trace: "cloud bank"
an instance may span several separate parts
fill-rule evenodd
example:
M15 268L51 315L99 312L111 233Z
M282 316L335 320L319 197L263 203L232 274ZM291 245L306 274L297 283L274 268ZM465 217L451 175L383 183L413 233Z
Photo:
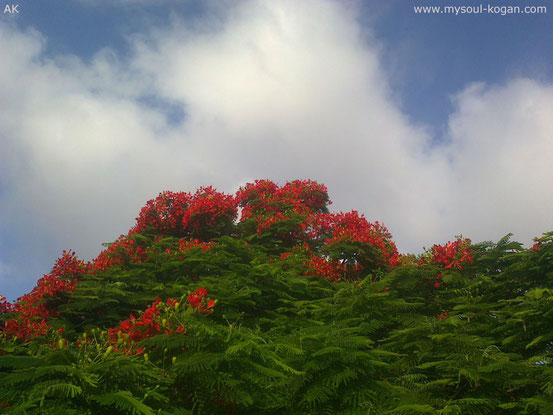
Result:
M380 62L379 45L368 38L356 20L356 8L332 1L280 1L262 2L248 1L216 8L194 24L174 18L169 27L141 33L129 39L133 52L123 59L109 49L100 50L89 63L74 56L47 56L47 40L40 33L0 24L0 37L13 47L0 50L0 178L2 263L0 281L4 290L20 294L44 273L63 249L72 248L86 260L98 254L102 242L111 241L130 227L144 202L163 190L193 190L200 185L211 184L230 193L249 180L266 177L280 182L296 178L312 178L327 185L336 210L356 209L388 226L402 251L418 252L436 242L445 242L461 232L475 241L497 239L510 231L522 242L553 228L552 211L553 147L553 86L526 79L515 79L504 85L471 84L453 98L455 105L445 137L432 137L427 129L409 119L392 98L388 78Z

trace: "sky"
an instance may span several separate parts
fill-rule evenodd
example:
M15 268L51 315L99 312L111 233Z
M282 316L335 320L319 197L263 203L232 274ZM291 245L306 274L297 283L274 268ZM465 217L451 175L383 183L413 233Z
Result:
M419 253L436 243L444 243L460 234L475 241L496 241L507 234L529 247L533 238L553 229L553 0L489 0L481 5L488 11L476 14L415 13L415 6L478 8L480 0L269 0L178 1L174 0L21 0L11 14L11 3L0 0L0 294L13 299L32 289L38 278L47 273L64 249L73 249L81 258L91 261L107 243L128 231L145 202L164 190L191 191L206 184L231 194L247 182L266 177L282 184L291 179L312 179L327 185L335 211L357 210L388 227L401 252ZM546 6L541 14L501 14L509 6Z

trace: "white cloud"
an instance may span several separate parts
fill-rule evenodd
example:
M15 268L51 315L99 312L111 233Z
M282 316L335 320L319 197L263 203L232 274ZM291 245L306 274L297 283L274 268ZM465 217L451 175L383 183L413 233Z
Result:
M553 127L550 120L553 109L553 86L525 79L517 79L503 86L487 87L482 84L470 85L455 97L456 109L449 121L451 143L446 150L452 162L449 169L450 179L451 212L447 215L448 219L458 223L458 229L477 240L498 238L511 231L517 239L528 243L532 237L553 229L551 210L553 206L553 195L551 191L553 180ZM443 227L450 230L455 227L452 222Z
M164 189L193 190L201 184L213 184L223 190L233 191L246 180L266 177L281 181L296 178L311 178L327 184L336 209L364 211L370 220L380 220L389 227L402 250L416 251L435 242L443 242L461 232L476 240L497 238L512 230L523 241L552 227L547 213L553 206L553 198L547 188L553 170L550 165L553 135L548 121L553 101L552 87L523 79L492 88L481 85L470 86L455 98L457 106L450 119L449 143L438 148L428 147L432 138L423 127L412 124L393 102L376 45L364 40L352 9L334 1L284 1L234 3L205 17L205 26L189 26L175 19L170 27L133 37L134 54L123 62L109 48L99 52L89 65L72 56L44 57L45 38L33 31L22 32L0 24L0 35L13 47L1 50L0 69L0 146L0 170L3 186L1 227L19 235L17 255L23 265L30 246L48 255L47 269L61 250L71 247L87 259L98 253L101 244L128 230L143 203ZM161 107L148 106L143 99L147 96L185 108L185 121L169 124Z
M194 158L170 141L163 141L168 131L163 115L141 104L127 93L134 85L137 92L142 88L139 78L125 79L124 85L117 80L124 75L115 72L112 83L104 74L115 69L106 67L103 54L88 68L76 59L46 59L41 56L43 41L36 33L19 33L4 27L1 38L9 38L14 52L0 60L1 93L0 122L3 127L0 136L2 151L0 156L4 190L3 203L5 210L2 219L4 227L32 226L33 232L52 240L56 247L73 247L87 258L97 253L101 242L112 240L130 226L144 201L165 187L176 187L185 178L184 185L196 185L203 171ZM30 243L37 235L28 235Z
M352 13L335 2L285 2L247 3L228 14L224 27L200 33L190 33L185 26L177 23L170 29L159 32L146 44L137 41L136 66L153 76L156 88L168 99L186 103L189 117L185 127L187 136L194 138L194 151L203 156L209 165L215 165L237 177L253 177L266 176L280 178L311 177L326 183L340 208L359 208L389 224L396 218L395 235L402 234L404 247L420 243L413 236L412 227L420 227L420 221L428 225L436 206L423 197L409 198L413 193L422 195L427 185L437 190L444 186L437 171L441 163L424 153L428 140L424 131L410 124L390 100L385 75L380 67L376 46L364 42ZM419 212L419 218L401 214L407 209Z

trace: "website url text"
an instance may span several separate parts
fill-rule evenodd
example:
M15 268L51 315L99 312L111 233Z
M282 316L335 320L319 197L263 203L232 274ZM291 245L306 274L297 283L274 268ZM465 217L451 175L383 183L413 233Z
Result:
M507 15L524 14L547 14L547 6L501 6L486 4L479 4L481 5L467 6L414 6L414 14L449 14L453 15L472 14L482 14L499 15L503 16Z

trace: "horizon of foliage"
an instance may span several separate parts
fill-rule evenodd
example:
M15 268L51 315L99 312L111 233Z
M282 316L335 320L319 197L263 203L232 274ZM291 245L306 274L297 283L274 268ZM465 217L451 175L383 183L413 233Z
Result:
M165 191L143 207L133 228L113 242L91 262L85 263L71 251L64 251L50 273L39 279L35 288L12 304L0 296L0 413L27 414L434 414L553 414L553 232L543 234L529 250L507 236L496 242L473 243L462 236L444 245L434 245L422 255L400 255L387 228L377 222L370 222L356 211L330 213L327 187L311 180L294 180L282 186L265 179L243 186L234 196L204 186L194 193Z

